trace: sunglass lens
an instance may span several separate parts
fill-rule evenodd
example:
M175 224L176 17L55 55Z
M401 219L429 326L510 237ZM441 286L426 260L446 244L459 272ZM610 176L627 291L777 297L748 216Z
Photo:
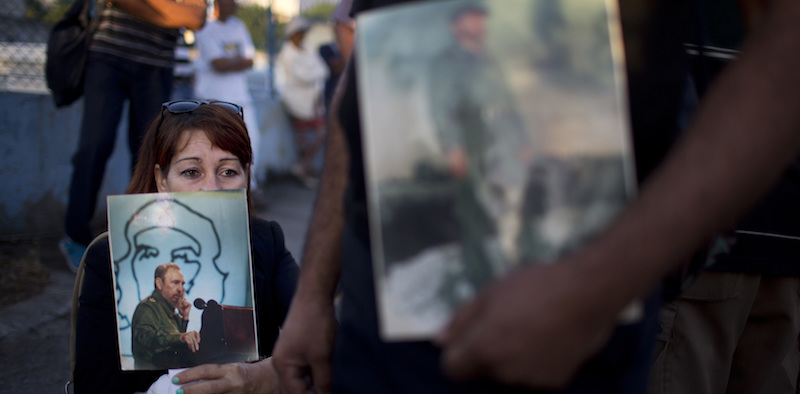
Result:
M239 106L233 103L222 101L207 101L185 100L181 100L164 103L162 108L166 108L171 113L178 114L190 112L195 110L200 106L204 104L216 105L221 106L237 114L242 115L242 108Z
M227 102L223 102L217 101L218 102L214 102L211 104L218 105L219 105L228 109L237 114L240 112L240 107L232 103Z
M178 101L168 104L167 108L170 112L178 114L179 113L183 113L191 111L196 109L200 105L198 102L190 101Z

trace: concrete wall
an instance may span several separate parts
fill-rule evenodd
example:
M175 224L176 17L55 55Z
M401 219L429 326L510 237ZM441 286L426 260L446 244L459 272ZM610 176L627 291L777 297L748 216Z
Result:
M83 103L81 99L68 108L56 109L48 94L0 92L0 182L0 239L8 239L62 234L68 191L72 170L70 159L77 146ZM252 92L258 108L261 126L260 161L255 165L268 168L270 172L285 173L296 157L292 135L288 121L277 99L273 97L264 89L256 89ZM130 157L125 140L127 133L125 126L120 128L114 153L109 161L94 221L104 222L106 195L123 193L128 182ZM127 121L123 119L120 125L126 125Z

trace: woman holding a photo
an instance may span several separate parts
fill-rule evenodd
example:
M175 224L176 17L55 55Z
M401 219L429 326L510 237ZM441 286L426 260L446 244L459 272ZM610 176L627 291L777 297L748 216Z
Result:
M279 383L270 356L296 287L298 267L284 243L283 232L277 223L255 217L251 214L250 225L259 361L250 363L209 364L193 367L170 378L165 371L122 371L120 367L113 285L108 240L97 242L86 251L84 276L76 327L76 350L74 374L75 392L156 393L185 384L177 393L234 392L279 392ZM162 104L160 117L154 120L144 137L132 180L125 193L183 192L215 190L246 189L250 204L249 184L252 150L240 106L228 102L212 101L180 100Z

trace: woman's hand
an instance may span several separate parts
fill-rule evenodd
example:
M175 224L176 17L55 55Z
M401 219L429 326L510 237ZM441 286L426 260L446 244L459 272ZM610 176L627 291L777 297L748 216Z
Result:
M281 392L278 377L272 365L272 359L269 358L256 363L216 364L207 364L191 368L176 375L177 385L183 385L178 394L225 393L254 393L277 394Z

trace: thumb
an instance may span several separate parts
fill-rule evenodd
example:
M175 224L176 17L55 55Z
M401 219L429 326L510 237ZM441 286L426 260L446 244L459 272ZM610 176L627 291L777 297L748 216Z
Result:
M465 380L473 377L479 374L483 367L479 358L475 357L474 352L474 347L478 331L477 327L464 332L458 337L453 339L452 343L443 350L441 361L442 367L446 375L455 380Z
M482 326L481 317L483 305L482 297L475 301L466 305L459 310L445 329L441 331L435 340L438 345L443 347L442 360L442 366L446 374L454 379L465 379L477 373L480 367L473 354L474 343Z

